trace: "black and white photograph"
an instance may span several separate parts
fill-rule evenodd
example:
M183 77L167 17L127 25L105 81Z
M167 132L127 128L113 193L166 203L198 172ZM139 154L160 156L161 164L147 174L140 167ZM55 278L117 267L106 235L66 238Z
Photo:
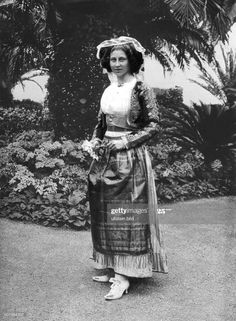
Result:
M236 0L0 0L0 321L236 321L236 34Z

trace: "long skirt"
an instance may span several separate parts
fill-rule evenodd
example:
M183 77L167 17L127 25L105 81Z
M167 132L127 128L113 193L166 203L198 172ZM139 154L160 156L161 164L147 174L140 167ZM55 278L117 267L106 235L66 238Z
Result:
M149 155L146 148L143 144L142 146L116 152L107 149L98 160L93 159L88 176L88 185L91 220L91 230L93 246L93 258L98 269L111 268L117 273L132 277L151 277L153 271L167 273L167 262L157 215L157 202L155 185L153 172ZM111 138L106 138L103 140L108 140Z

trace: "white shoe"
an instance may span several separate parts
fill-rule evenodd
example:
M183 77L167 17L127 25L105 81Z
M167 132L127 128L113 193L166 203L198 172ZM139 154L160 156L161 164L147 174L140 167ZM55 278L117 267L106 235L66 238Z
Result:
M108 275L104 275L100 276L94 276L93 279L92 277L93 281L104 283L109 282L110 278L110 276Z
M113 300L118 299L122 297L124 293L128 293L128 289L130 285L130 284L127 278L126 280L125 278L121 280L116 278L112 278L108 281L114 284L111 285L111 289L108 294L103 297L107 300Z

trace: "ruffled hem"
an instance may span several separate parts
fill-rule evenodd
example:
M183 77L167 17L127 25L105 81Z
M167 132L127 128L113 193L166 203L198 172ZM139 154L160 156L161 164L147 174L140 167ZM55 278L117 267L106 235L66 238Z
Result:
M104 254L99 252L94 249L92 259L94 260L96 269L103 269L110 268L114 270L114 272L125 275L131 277L143 278L152 276L152 272L164 273L168 273L167 262L165 251L163 250L158 254L149 253L141 255L114 255Z
M113 269L115 273L122 274L131 277L143 278L152 276L152 266L151 253L140 255L135 256L133 255L113 255L103 254L94 250L93 253L93 259L95 262L95 269L102 269L109 268Z

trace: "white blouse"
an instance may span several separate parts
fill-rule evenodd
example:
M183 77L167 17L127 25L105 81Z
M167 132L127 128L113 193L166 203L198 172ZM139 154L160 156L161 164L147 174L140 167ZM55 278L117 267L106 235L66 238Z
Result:
M100 103L102 112L106 114L123 116L127 115L130 108L130 102L132 89L133 89L137 81L135 77L130 81L125 83L119 86L117 82L114 82L109 85L105 90L101 98L101 102Z

